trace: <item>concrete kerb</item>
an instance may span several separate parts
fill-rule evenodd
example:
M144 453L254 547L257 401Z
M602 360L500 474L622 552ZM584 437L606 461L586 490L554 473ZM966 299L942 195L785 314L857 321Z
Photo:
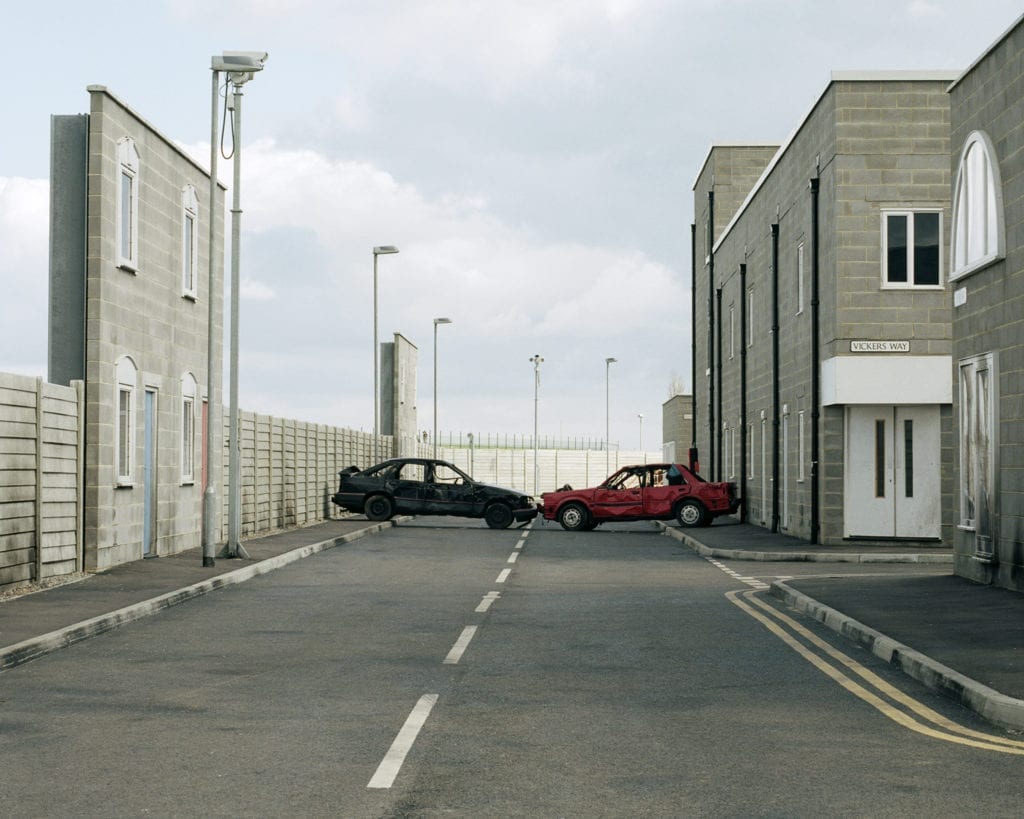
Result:
M815 600L790 586L784 581L774 581L770 588L771 594L790 606L870 650L873 654L929 688L943 693L979 714L992 723L1011 730L1024 730L1024 701L1005 695L946 666Z
M777 562L870 563L950 564L954 561L951 554L905 553L838 553L815 551L787 552L778 552L715 548L705 545L685 531L670 526L660 521L655 521L664 534L680 541L702 557L749 561Z
M241 583L331 548L351 542L393 526L397 520L390 520L333 538L304 546L160 596L125 607L0 649L0 671L13 667L94 636L154 614L171 607L224 587Z

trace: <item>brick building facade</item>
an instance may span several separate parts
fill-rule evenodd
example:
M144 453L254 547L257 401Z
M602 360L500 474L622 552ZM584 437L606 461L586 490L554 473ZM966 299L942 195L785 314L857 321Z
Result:
M939 465L950 462L952 445L952 358L946 256L950 197L948 85L955 75L917 72L836 73L784 146L715 145L701 168L694 187L694 328L696 437L704 476L737 481L746 502L740 514L749 522L817 542L912 540L935 544L952 542L952 476Z
M217 258L211 290L208 282L209 228L212 217L218 245L223 246L223 187L217 186L218 207L209 214L210 174L103 86L89 86L90 113L52 118L50 316L49 380L59 383L86 380L84 507L84 568L94 570L151 555L175 553L200 546L205 462L202 431L208 416L207 338L212 328L217 363L222 359L222 260ZM222 469L219 401L209 425L215 476ZM210 298L214 300L214 327L207 327Z
M1024 20L1023 16L951 86L952 166L954 183L951 253L952 320L957 379L955 410L958 444L954 453L957 466L955 556L955 572L974 580L1024 591L1024 69Z

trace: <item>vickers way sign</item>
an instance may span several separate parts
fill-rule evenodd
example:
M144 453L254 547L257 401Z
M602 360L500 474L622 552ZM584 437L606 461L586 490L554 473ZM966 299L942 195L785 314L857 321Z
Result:
M910 352L910 344L909 340L895 340L891 341L850 341L850 351L854 353L906 353Z

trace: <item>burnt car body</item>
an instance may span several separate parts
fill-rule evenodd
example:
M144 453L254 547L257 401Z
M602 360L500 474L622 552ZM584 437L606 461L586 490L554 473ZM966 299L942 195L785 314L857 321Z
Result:
M588 531L603 522L649 520L677 520L682 527L706 526L717 516L736 512L742 501L737 497L735 482L709 482L682 464L661 463L622 467L598 487L576 490L566 487L554 492L543 493L541 497L541 513L546 520L556 520L566 529L572 531Z
M484 519L490 528L503 529L515 522L523 523L536 517L538 510L531 497L516 490L497 487L477 482L457 467L443 460L419 458L395 458L363 470L351 467L339 473L339 489L332 497L333 503L349 511L365 514L370 520L384 521L396 514L425 515L445 515Z

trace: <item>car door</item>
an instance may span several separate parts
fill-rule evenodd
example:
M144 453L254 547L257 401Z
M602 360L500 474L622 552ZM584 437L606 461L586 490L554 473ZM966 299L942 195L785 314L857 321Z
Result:
M412 514L423 513L428 510L424 509L425 500L424 465L419 462L412 461L403 464L390 482L389 489L395 500L397 511Z
M678 485L669 485L665 466L655 466L648 469L643 494L644 517L671 517L675 500L680 496L683 487Z
M593 511L598 518L609 520L620 518L638 517L643 515L643 486L642 476L629 468L619 471L594 492Z
M471 513L474 499L473 485L466 480L464 476L446 463L438 463L433 465L424 488L426 501L431 511L438 514L467 515Z

